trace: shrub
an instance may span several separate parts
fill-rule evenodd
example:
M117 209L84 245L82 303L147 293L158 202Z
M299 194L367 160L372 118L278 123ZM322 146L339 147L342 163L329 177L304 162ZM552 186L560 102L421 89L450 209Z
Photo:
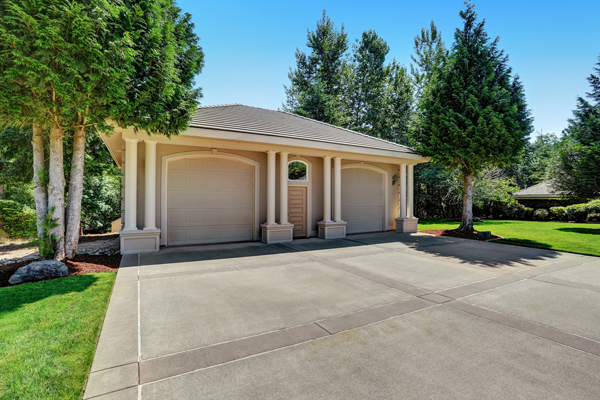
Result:
M549 214L548 210L542 208L535 210L535 211L533 215L533 219L538 220L544 220L548 219L549 215Z
M534 213L534 209L529 207L525 207L523 206L521 210L521 213L520 218L526 220L532 218L532 217Z
M565 207L569 218L578 222L583 222L586 220L588 212L587 213L586 205L588 204L583 203L585 204L576 204L569 206Z
M587 217L587 222L600 222L600 213L589 213Z
M567 211L566 207L551 207L550 209L551 219L561 221L561 220L565 220L567 217Z
M36 233L36 214L35 210L28 208L24 208L17 202L10 200L0 200L0 217L3 221L5 233L10 237L33 237Z
M591 201L590 202L584 205L584 207L585 211L589 214L594 213L600 213L600 199L595 200Z

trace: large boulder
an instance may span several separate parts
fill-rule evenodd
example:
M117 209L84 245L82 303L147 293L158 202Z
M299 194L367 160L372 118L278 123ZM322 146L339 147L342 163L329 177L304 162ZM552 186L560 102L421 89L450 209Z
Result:
M9 278L9 284L13 285L22 283L57 277L62 277L68 275L68 268L64 263L53 260L43 260L39 261L33 262L25 266L18 268L16 272Z

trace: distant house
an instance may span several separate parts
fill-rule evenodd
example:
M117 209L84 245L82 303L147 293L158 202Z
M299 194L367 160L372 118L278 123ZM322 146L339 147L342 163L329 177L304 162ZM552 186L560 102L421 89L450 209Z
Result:
M535 200L546 199L553 199L555 200L564 198L562 194L553 190L547 181L538 184L527 188L513 194L514 197L518 200L537 199Z
M532 186L512 194L519 202L525 206L537 209L538 208L547 208L557 206L564 206L573 203L573 200L568 200L562 192L556 191L553 189L548 181L543 182Z

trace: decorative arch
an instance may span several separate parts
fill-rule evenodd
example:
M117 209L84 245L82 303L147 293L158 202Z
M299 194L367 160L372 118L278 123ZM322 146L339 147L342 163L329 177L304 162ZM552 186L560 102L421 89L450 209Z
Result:
M389 172L382 168L368 164L361 163L343 164L341 170L347 169L356 168L367 169L376 172L382 175L382 178L384 182L384 212L383 231L388 230L388 222L388 188Z
M253 185L254 193L254 213L253 240L258 240L260 227L259 220L259 204L260 188L259 184L260 172L260 163L249 158L230 153L219 152L216 150L211 151L194 151L171 154L162 156L161 187L161 231L160 244L165 246L168 242L167 239L168 231L167 226L168 222L167 217L167 203L168 199L167 192L168 166L170 162L187 158L202 158L225 159L243 163L254 167L254 181Z

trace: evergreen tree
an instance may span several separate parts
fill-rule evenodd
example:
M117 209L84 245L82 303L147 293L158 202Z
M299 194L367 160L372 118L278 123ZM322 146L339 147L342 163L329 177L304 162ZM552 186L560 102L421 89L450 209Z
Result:
M200 91L192 89L194 76L200 71L203 64L202 50L198 46L189 15L182 15L172 0L108 2L96 0L86 2L13 0L0 2L0 69L4 72L0 77L0 126L32 127L33 164L38 232L48 210L52 210L57 223L52 233L57 240L55 258L73 257L76 253L80 221L85 155L86 130L97 129L111 132L110 119L122 127L131 126L154 133L173 134L184 128L199 99ZM72 132L73 156L71 161L67 219L65 213L65 196L64 139ZM46 166L44 131L49 131L49 162ZM48 172L47 191L44 177L46 168Z
M573 111L573 116L569 121L569 125L563 133L564 139L559 145L552 163L550 174L555 189L562 191L573 198L592 198L600 196L600 58L594 69L594 72L587 79L592 88L591 92L587 93L589 100L581 97L577 98L577 109Z
M414 50L415 54L410 56L414 64L411 63L411 75L413 76L417 99L421 96L424 90L430 83L434 76L440 69L448 59L448 52L442 39L442 35L435 25L434 21L430 21L430 29L422 28L420 35L414 37Z
M512 80L511 71L507 64L508 58L498 47L498 38L491 42L485 30L485 20L479 22L472 3L466 3L466 9L459 14L464 22L463 30L457 29L449 60L435 77L432 83L425 91L421 104L421 119L417 135L419 152L449 168L459 170L463 181L463 216L460 231L473 231L473 177L487 168L503 167L516 162L532 129L532 119L527 109L522 86L516 77Z
M340 30L336 29L333 23L324 10L321 20L317 22L317 30L307 32L307 46L312 52L308 55L297 48L296 53L297 68L289 71L290 86L284 86L287 98L283 110L336 125L342 125L342 98L344 87L344 75L347 70L347 63L345 59L345 54L348 49L348 41L343 24Z

